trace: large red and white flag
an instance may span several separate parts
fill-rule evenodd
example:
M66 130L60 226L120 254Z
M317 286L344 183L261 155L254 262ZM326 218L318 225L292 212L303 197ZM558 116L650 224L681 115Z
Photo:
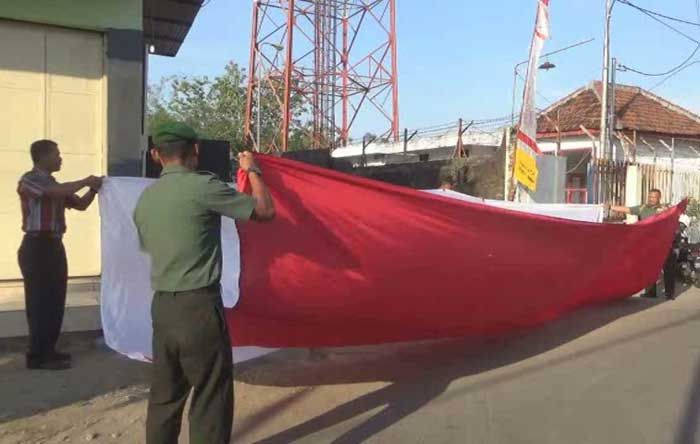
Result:
M265 224L224 222L222 226L224 265L222 284L232 342L235 346L286 347L342 346L465 336L477 337L513 331L550 320L579 306L628 297L655 281L668 253L683 205L632 226L581 222L525 213L405 188L274 157L262 156L258 158L276 205L277 219ZM102 320L106 344L118 351L141 359L150 357L151 340L149 258L140 252L132 215L138 197L149 181L138 178L107 179L99 197L102 220ZM259 349L234 347L234 359L244 359L239 353L256 353Z
M538 66L544 43L549 37L549 0L538 0L538 5L536 23L531 46L523 98L518 135L519 144L524 148L538 154L542 153L536 144L537 124L537 116L535 96L536 92Z

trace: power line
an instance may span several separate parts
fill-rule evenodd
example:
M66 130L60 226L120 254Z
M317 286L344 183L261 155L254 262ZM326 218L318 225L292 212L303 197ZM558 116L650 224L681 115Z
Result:
M551 105L553 102L552 100L545 96L543 94L536 90L535 93ZM527 80L519 73L517 73L517 75L523 82L527 82Z
M683 36L689 40L699 45L700 45L700 41L699 41L680 30L669 24L665 22L652 13L645 9L637 6L633 4L627 0L617 0L622 3L630 6L640 11L654 20L677 33ZM692 23L695 25L700 26L699 24Z
M617 0L621 3L631 7L651 16L661 17L662 18L684 24L700 27L700 23L693 22L676 17L670 16L651 10L641 7L633 3L628 0ZM700 3L696 0L696 7Z
M472 122L471 128L474 128L478 126L491 126L509 122L512 116L508 115L499 117L487 119L462 119L465 124ZM430 133L455 129L460 125L455 121L451 121L447 123L433 125L412 129L421 133Z
M448 122L450 123L445 123L433 125L415 129L417 131L431 131L449 129L454 127L457 125L453 122Z
M619 65L622 70L630 71L640 75L651 77L659 77L666 76L670 74L674 74L676 71L681 70L685 68L687 63L700 51L700 42L695 49L683 62L671 69L661 73L649 73L634 69L623 64Z
M683 67L677 70L652 86L649 90L649 91L653 91L669 80L693 65L700 64L700 60L696 60L691 63L690 63Z
M447 123L432 125L411 130L416 132L416 138L426 138L443 136L451 133L459 128L459 122L452 121ZM496 129L500 128L511 121L511 115L496 118L476 120L462 119L464 125L472 123L467 132L475 131L485 134L489 134L488 132L483 130L482 128L491 129Z
M693 52L679 64L664 72L656 73L650 73L635 69L625 65L621 65L621 69L633 72L640 75L651 77L660 77L672 75L686 67L688 62L700 51L700 41L699 41L673 26L660 19L660 17L670 20L700 27L700 23L696 23L659 13L639 6L634 4L628 0L617 0L621 3L636 9L661 24L691 41L697 45ZM698 12L700 16L700 0L695 0L698 7Z
M509 121L511 117L510 115L506 115L501 117L489 119L479 120L475 120L474 123L476 125L491 123L500 123L504 121Z

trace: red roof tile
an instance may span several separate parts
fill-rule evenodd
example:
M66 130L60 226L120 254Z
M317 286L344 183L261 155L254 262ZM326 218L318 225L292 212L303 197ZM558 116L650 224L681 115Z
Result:
M615 92L616 130L631 130L681 136L700 136L700 116L638 87L623 85L617 85ZM579 131L581 125L590 130L600 130L600 98L601 82L593 82L555 103L541 113L538 119L538 133L556 133L557 111L559 112L559 124L561 132Z

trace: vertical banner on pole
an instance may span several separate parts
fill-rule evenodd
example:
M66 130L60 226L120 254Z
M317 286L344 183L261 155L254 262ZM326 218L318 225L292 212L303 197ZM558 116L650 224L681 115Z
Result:
M519 183L532 191L536 191L537 183L537 169L535 156L541 152L536 143L537 125L537 116L535 103L536 79L539 59L545 42L549 37L549 0L538 0L536 23L530 53L519 126L517 133L517 144L515 160L515 176Z

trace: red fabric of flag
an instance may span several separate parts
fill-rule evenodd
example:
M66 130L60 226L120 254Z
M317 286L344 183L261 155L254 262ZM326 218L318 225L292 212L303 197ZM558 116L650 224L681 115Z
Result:
M668 254L685 202L655 217L634 225L584 223L517 212L456 200L268 156L257 156L277 206L277 217L271 224L240 223L241 260L240 301L227 315L233 344L282 347L341 346L452 337L494 335L541 324L580 306L626 298L654 282ZM247 176L239 173L239 189L245 190Z

